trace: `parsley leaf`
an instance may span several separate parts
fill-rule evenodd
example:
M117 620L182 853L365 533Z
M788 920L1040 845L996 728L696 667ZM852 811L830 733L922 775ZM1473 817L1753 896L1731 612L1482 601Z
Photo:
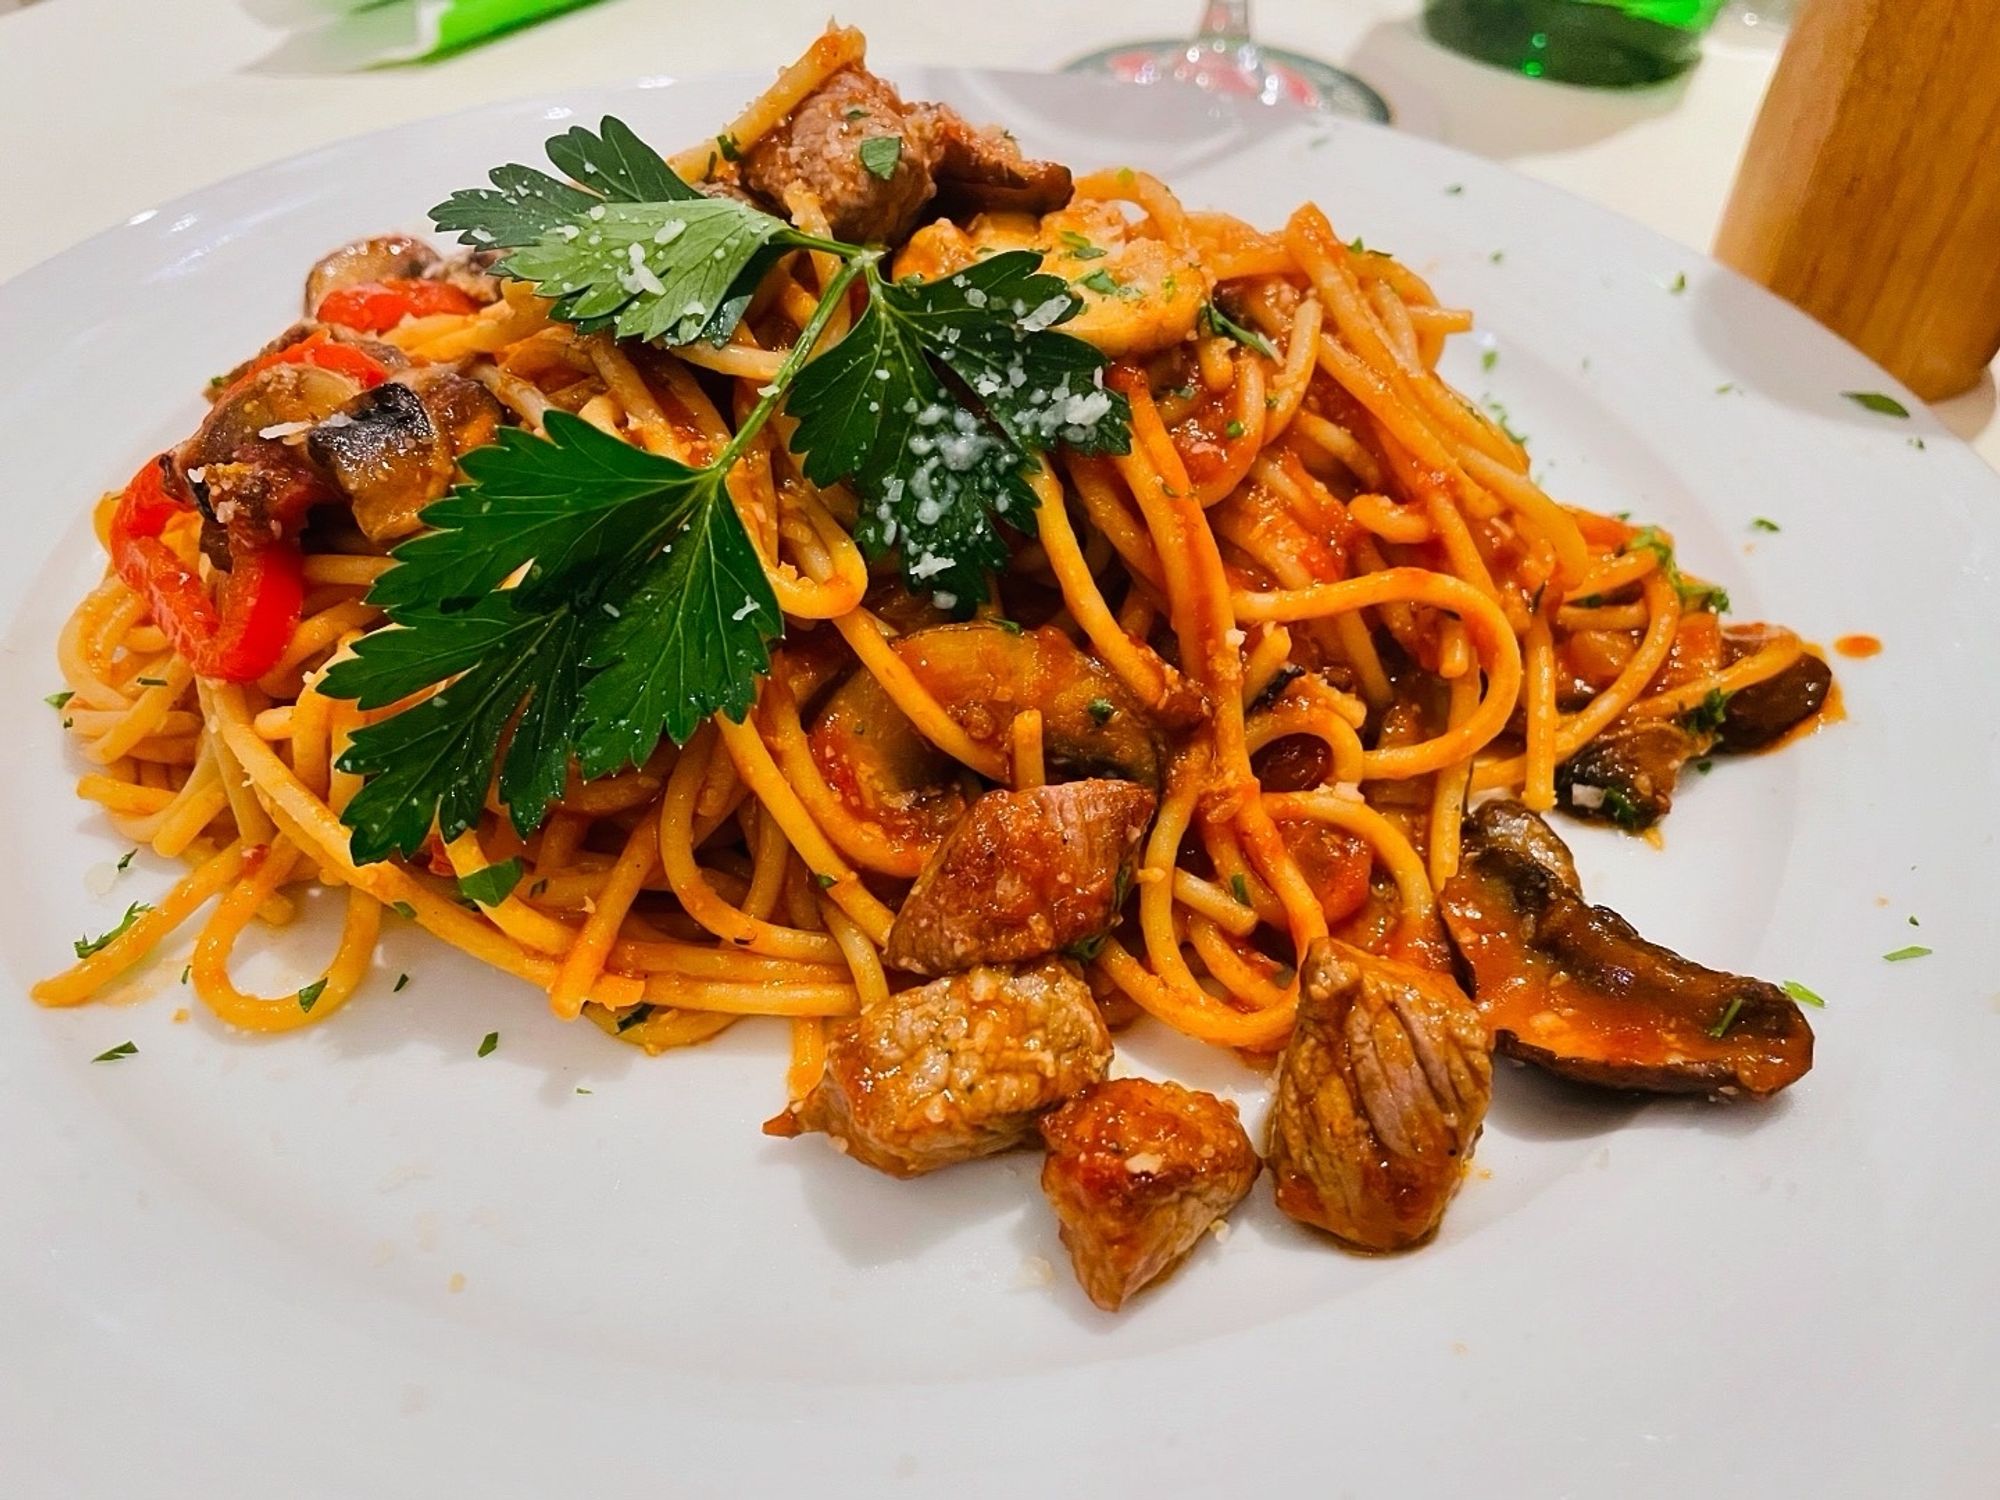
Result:
M871 136L861 141L857 149L857 155L864 169L878 179L886 181L894 177L901 159L903 142L900 136L892 133Z
M460 877L457 882L461 894L469 900L488 906L497 905L504 901L518 884L524 871L520 858L511 858Z
M985 597L987 572L1004 564L1008 550L993 524L997 517L1026 523L1034 501L1023 475L1032 454L1061 442L1085 452L1125 452L1129 446L1129 403L1101 385L1105 358L1088 344L1052 330L1077 312L1080 303L1058 278L1040 274L1037 254L1009 251L932 282L885 283L869 261L870 303L845 339L802 369L788 404L798 421L791 445L803 454L806 476L818 485L851 478L865 499L856 538L874 556L899 547L904 577L914 590L946 596L950 607Z
M1645 551L1653 554L1667 580L1674 588L1684 610L1705 610L1720 614L1731 610L1727 591L1718 585L1688 579L1678 568L1673 545L1657 527L1645 526L1626 541L1621 549L1625 553Z
M86 937L73 940L73 951L79 960L89 957L100 951L129 930L143 913L153 910L149 903L135 902L129 905L123 917L118 924L96 938Z
M94 1063L110 1062L136 1055L138 1050L135 1044L129 1040L115 1046L96 1056L90 1061Z
M376 709L454 678L432 697L356 733L340 765L371 777L346 810L356 860L417 852L434 820L448 841L476 821L499 757L500 792L520 833L532 831L564 783L573 753L590 776L651 754L663 731L684 742L701 718L721 708L740 718L754 699L754 678L768 666L767 641L783 629L775 598L724 489L725 465L696 470L624 443L565 413L550 412L547 440L511 429L464 461L470 484L424 511L435 531L404 544L369 596L402 628L373 632L328 674L321 691ZM515 589L491 591L524 565L529 569Z
M609 328L621 335L683 343L704 337L720 345L732 332L757 282L786 246L823 243L740 201L703 195L684 181L622 121L606 116L597 135L579 126L546 142L550 160L584 186L565 183L531 167L508 165L490 173L494 188L460 191L432 210L433 223L469 245L514 251L494 267L501 274L536 283L538 291L555 300L554 316L588 330Z
M1264 356L1276 360L1278 356L1275 348L1265 336L1234 321L1214 301L1204 305L1198 319L1199 326L1212 334L1229 337Z
M1883 393L1868 391L1843 391L1842 396L1871 412L1897 418L1909 418L1910 412L1900 401Z
M1710 690L1696 707L1682 716L1682 722L1687 729L1698 735L1712 735L1718 732L1727 716L1728 706L1728 697L1720 688Z

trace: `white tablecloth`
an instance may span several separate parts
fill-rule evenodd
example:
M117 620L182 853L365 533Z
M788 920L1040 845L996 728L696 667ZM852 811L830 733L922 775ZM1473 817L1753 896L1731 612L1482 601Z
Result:
M611 0L438 64L364 72L330 71L301 53L287 24L313 12L309 0L44 0L0 17L0 280L138 211L212 180L370 128L567 85L726 68L768 68L796 53L825 20L827 0ZM1696 249L1708 249L1743 144L1775 59L1775 39L1725 18L1695 71L1666 87L1603 93L1526 80L1448 54L1422 37L1412 0L1258 0L1257 25L1265 40L1347 64L1389 95L1405 126L1500 161L1636 218ZM1200 0L845 0L839 18L867 29L874 59L1042 68L1111 42L1191 27ZM1991 373L1975 391L1937 408L1945 422L2000 468L2000 430Z

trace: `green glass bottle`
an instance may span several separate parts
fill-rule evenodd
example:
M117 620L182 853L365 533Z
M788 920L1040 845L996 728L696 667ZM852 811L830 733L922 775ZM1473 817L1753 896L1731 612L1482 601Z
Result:
M1620 87L1658 82L1687 70L1699 57L1699 37L1715 19L1723 0L1427 0L1424 19L1429 36L1455 51L1529 75L1585 85Z

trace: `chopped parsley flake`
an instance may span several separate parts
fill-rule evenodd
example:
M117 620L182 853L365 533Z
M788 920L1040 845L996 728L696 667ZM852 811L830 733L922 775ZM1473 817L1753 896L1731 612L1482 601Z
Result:
M1896 962L1928 956L1934 951L1930 947L1918 945L1910 945L1883 954L1884 961Z
M396 914L408 920L415 920L417 914L415 908L407 901L399 900L392 903L391 908Z
M1794 1002L1823 1008L1825 1003L1819 995L1798 981L1792 980L1784 980L1780 986Z
M1868 391L1843 391L1840 395L1871 412L1900 419L1907 419L1911 412L1899 401L1883 393Z
M1232 320L1214 301L1204 305L1198 320L1199 325L1210 333L1231 338L1265 357L1274 360L1278 358L1276 349L1264 335Z
M499 1034L496 1030L486 1034L477 1048L477 1056L483 1058L491 1054L497 1047L499 1043Z
M886 134L868 137L857 146L857 155L863 167L872 175L885 182L895 176L902 155L903 141L899 135Z
M1744 1003L1742 996L1732 998L1719 1020L1706 1031L1708 1036L1718 1039L1723 1038L1735 1021Z
M78 959L87 958L100 951L129 930L143 913L153 910L149 903L135 902L129 905L123 917L117 925L96 938L84 937L73 941L73 950Z
M1115 706L1109 698L1098 697L1088 701L1087 710L1095 725L1104 726L1115 714Z
M1064 230L1058 235L1061 243L1074 259L1087 260L1102 258L1109 252L1096 245L1080 233L1072 230Z
M46 696L43 701L53 708L60 710L66 706L74 696L74 692L70 690L62 690Z
M1245 435L1246 429L1240 420L1232 419L1225 425L1224 431L1226 437L1232 440L1240 439Z
M1752 530L1769 533L1777 533L1781 531L1781 527L1772 520L1762 517L1754 517L1749 524Z
M1666 289L1672 294L1678 295L1685 292L1688 284L1685 273L1677 273L1672 282L1667 284Z
M297 999L301 1011L309 1014L326 988L328 981L323 977L297 991Z
M135 1044L128 1040L101 1053L92 1059L93 1063L111 1062L136 1055L138 1050Z
M121 873L128 870L138 851L136 847L127 851L116 863L115 870Z
M1100 268L1075 279L1075 283L1106 296L1124 297L1137 294L1131 292L1105 269Z
M1231 875L1229 885L1236 901L1247 908L1252 904L1245 874L1239 870Z
M410 976L406 973L400 973L392 986L392 993L400 993L410 983Z
M813 877L816 884L822 890L829 889L837 884L837 879L834 875L824 872L815 872Z
M1488 348L1481 353L1481 367L1483 371L1491 371L1497 363L1498 353L1496 349Z

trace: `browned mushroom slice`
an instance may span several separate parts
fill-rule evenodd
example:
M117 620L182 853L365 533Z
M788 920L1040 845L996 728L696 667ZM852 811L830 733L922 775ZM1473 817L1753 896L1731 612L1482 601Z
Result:
M948 836L912 887L890 931L884 957L894 967L927 976L987 963L1015 963L1056 951L1089 953L1115 922L1155 800L1150 790L1126 781L1090 779L1015 791L997 790L982 796Z
M325 297L338 288L398 278L423 276L440 258L427 244L411 236L395 234L368 238L344 245L321 258L307 275L303 309L310 318Z
M1042 1118L1041 1131L1048 1148L1040 1183L1059 1220L1061 1236L1081 1285L1094 1304L1109 1311L1177 1266L1202 1236L1247 1195L1261 1165L1232 1103L1176 1084L1133 1077L1096 1083Z
M498 404L482 386L442 366L411 370L358 396L312 429L308 451L350 499L356 522L373 542L389 542L417 530L421 510L450 486L461 454L492 440L501 416Z
M1418 1244L1434 1233L1462 1179L1491 1098L1491 1061L1478 1014L1450 978L1325 939L1307 950L1295 1028L1280 1060L1267 1149L1279 1209L1361 1250L1392 1251Z
M1824 708L1832 688L1833 676L1825 662L1808 651L1800 655L1791 665L1769 678L1739 690L1726 698L1713 749L1724 754L1750 753L1773 745ZM1778 632L1766 625L1750 625L1723 629L1722 646L1725 664L1732 664L1769 644Z
M893 647L918 679L973 740L1002 750L1016 714L1029 707L1041 711L1044 753L1052 772L1067 776L1112 776L1158 789L1162 752L1159 734L1121 680L1084 653L1059 630L1048 626L1031 631L992 622L979 621L926 628L898 638Z
M1584 903L1567 850L1541 820L1515 802L1483 804L1466 819L1461 868L1439 895L1449 932L1472 978L1472 996L1499 1051L1586 1083L1661 1093L1740 1091L1763 1098L1795 1082L1811 1067L1813 1036L1804 1016L1784 991L1765 981L1708 969L1642 938L1616 912Z
M1631 833L1650 828L1669 811L1681 768L1705 749L1708 739L1669 717L1626 718L1615 721L1557 768L1556 791L1563 810L1581 818L1609 822Z
M767 1134L786 1136L822 1130L848 1155L891 1176L909 1177L1020 1145L1029 1137L1038 1115L1102 1077L1113 1053L1109 1035L1078 967L1068 960L1052 959L1017 969L978 968L887 997L834 1027L828 1039L825 1074L811 1093L764 1126Z

